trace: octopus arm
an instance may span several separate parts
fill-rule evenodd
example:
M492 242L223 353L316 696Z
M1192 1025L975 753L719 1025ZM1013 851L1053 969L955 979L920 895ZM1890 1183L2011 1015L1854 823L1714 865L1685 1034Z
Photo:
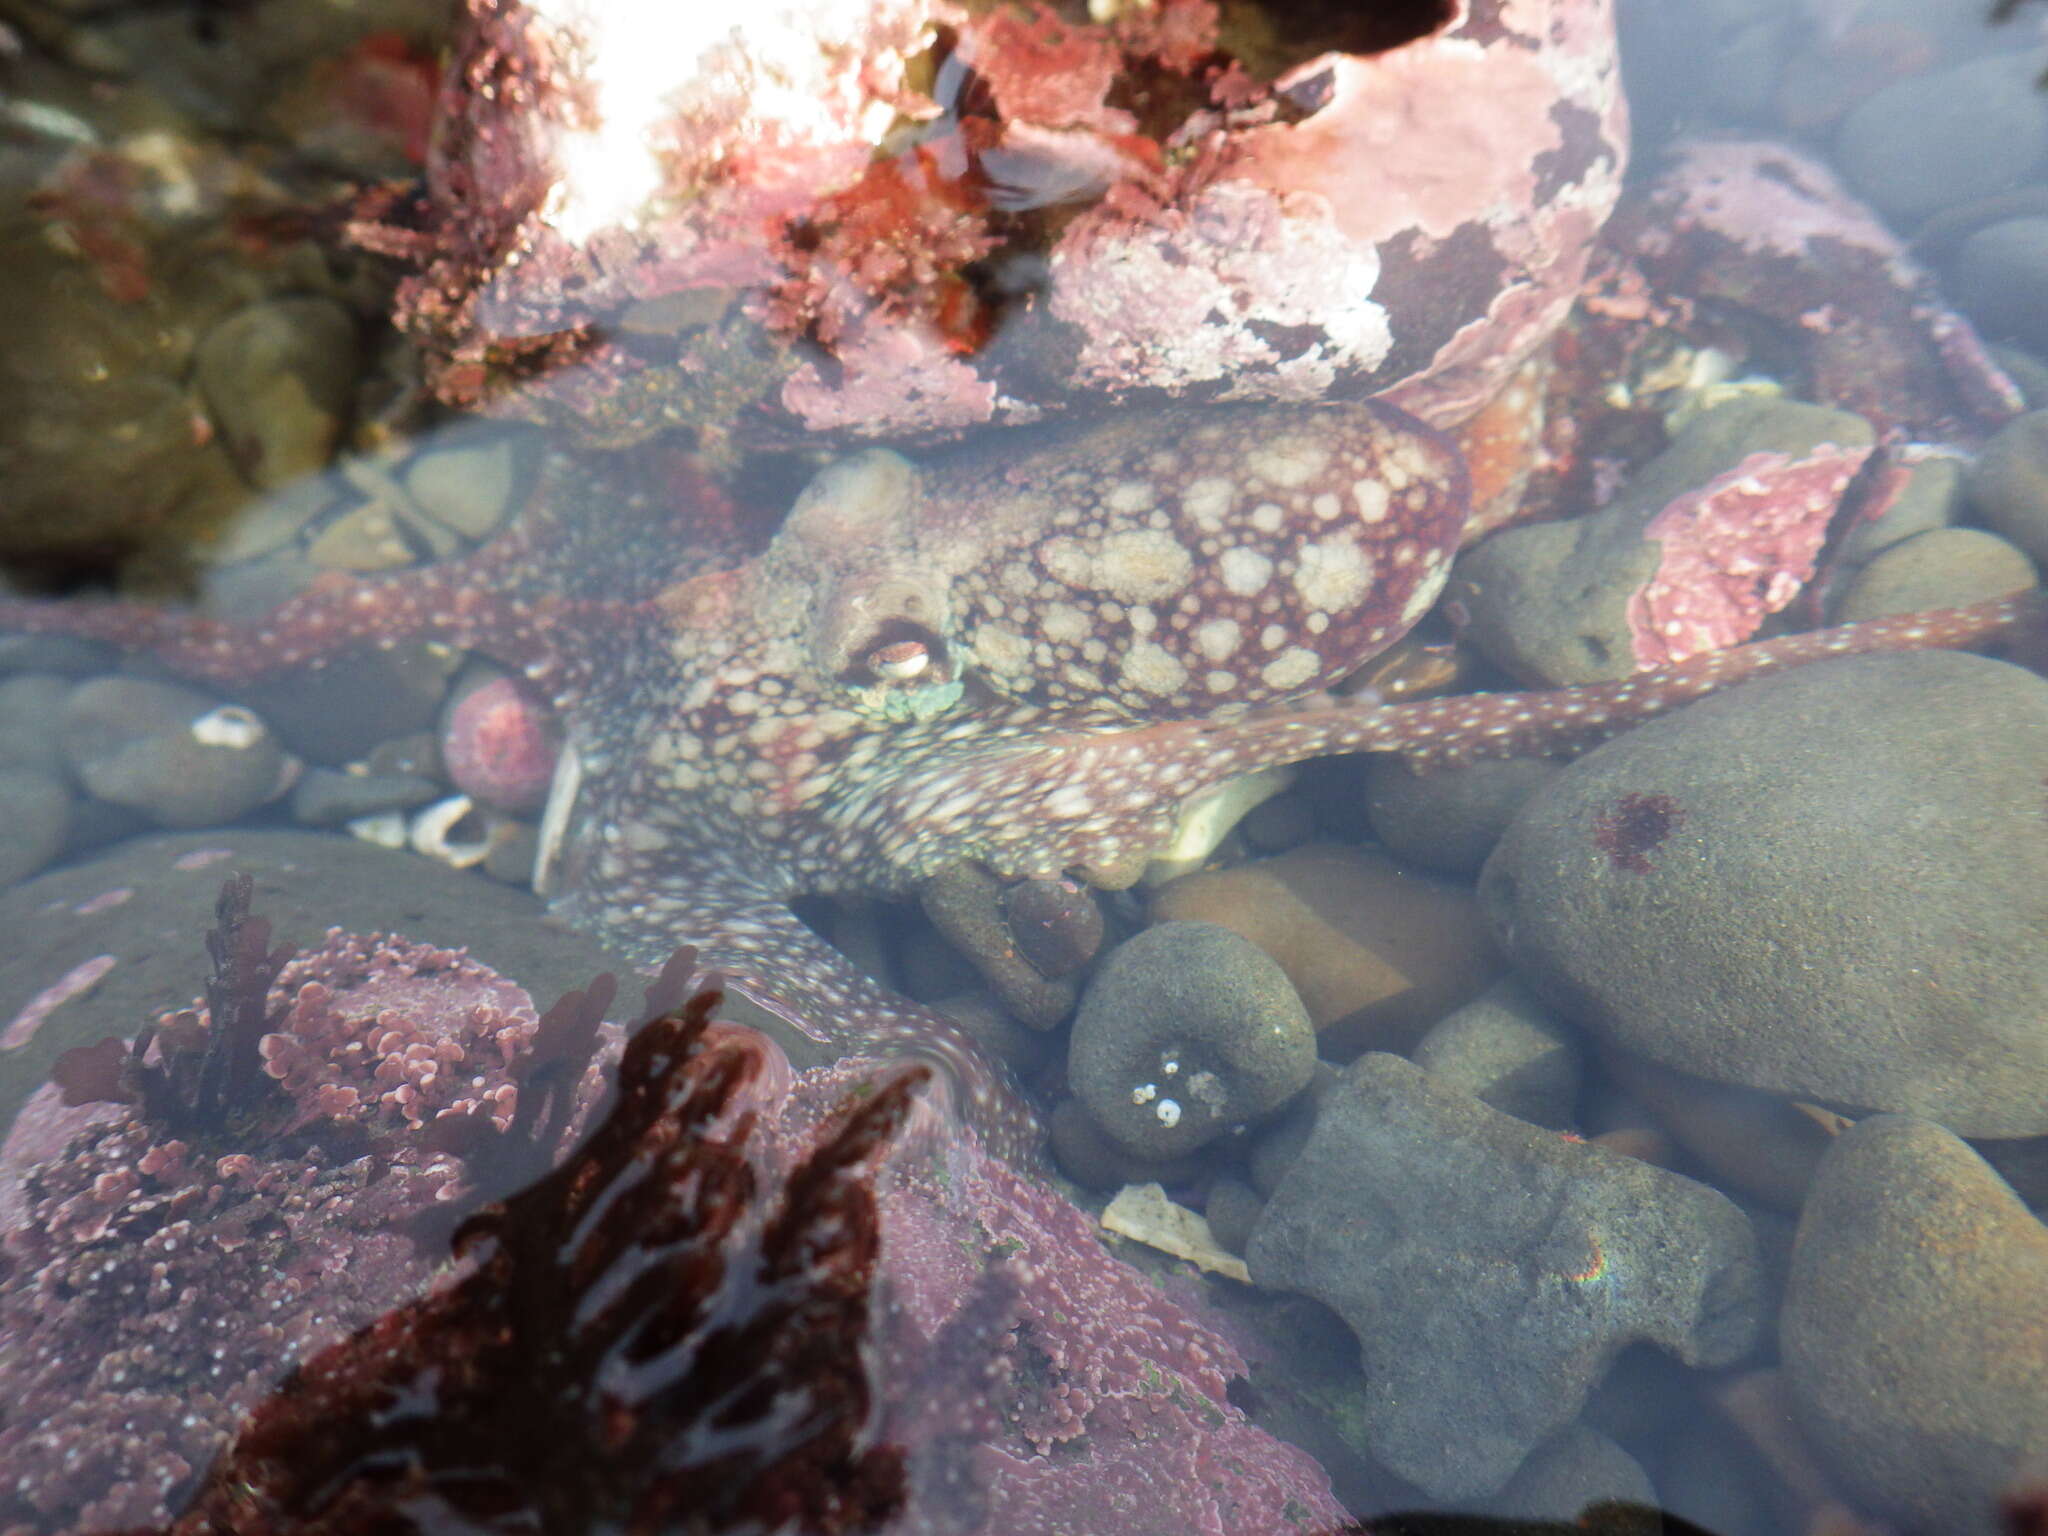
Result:
M887 852L899 867L922 868L938 851L979 859L1006 877L1043 877L1078 869L1099 885L1128 884L1165 841L1182 806L1237 775L1332 754L1396 752L1418 767L1440 767L1478 758L1574 752L1716 690L1797 665L1866 652L1977 646L2038 631L2045 614L2039 594L1845 625L1718 651L1615 682L1541 692L1478 694L1389 705L1325 699L1219 721L1196 720L1063 733L951 760L893 782L863 813L874 826L889 828Z
M630 901L577 892L556 903L557 912L579 927L602 935L608 947L646 968L654 966L684 942L696 950L700 968L721 977L725 986L841 1055L889 1056L937 1066L924 1092L922 1114L948 1126L970 1125L996 1153L1029 1161L1043 1138L1035 1118L1011 1076L958 1023L875 982L811 930L781 900L723 889L717 880L672 867L623 884L637 893Z

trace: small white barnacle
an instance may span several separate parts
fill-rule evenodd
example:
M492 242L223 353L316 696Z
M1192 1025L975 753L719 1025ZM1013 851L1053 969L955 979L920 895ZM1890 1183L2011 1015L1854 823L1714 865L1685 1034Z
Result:
M1171 1128L1177 1125L1181 1114L1181 1107L1174 1099L1160 1099L1153 1112L1162 1127Z
M1131 1102L1136 1106L1141 1106L1158 1097L1158 1090L1156 1084L1148 1083L1134 1088L1131 1093Z
M224 703L191 721L189 728L191 736L202 745L246 751L263 741L268 731L264 722L248 708Z

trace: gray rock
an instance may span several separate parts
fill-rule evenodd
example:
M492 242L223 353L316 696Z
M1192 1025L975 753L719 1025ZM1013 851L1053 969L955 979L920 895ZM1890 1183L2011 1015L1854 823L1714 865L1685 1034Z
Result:
M72 812L72 796L62 779L36 767L0 767L0 886L11 885L39 870L65 848Z
M1839 559L1849 566L1864 564L1881 551L1918 534L1953 524L1962 511L1967 462L1950 451L1916 446L1905 484L1877 517L1850 530L1842 540Z
M176 685L139 678L109 677L82 684L67 696L57 729L68 763L85 789L100 800L141 812L160 826L178 828L220 825L238 819L280 790L286 758L275 736L253 711Z
M1318 1061L1307 1088L1254 1137L1247 1162L1247 1171L1254 1189L1262 1197L1269 1199L1312 1136L1321 1104L1338 1089L1341 1079L1338 1069L1326 1061Z
M1930 214L2018 186L2040 165L2048 142L2048 104L2032 86L2039 63L2019 55L1999 55L1896 81L1865 98L1840 123L1834 145L1836 163L1859 193L1883 213L1909 224Z
M0 677L0 765L33 768L59 776L68 770L56 736L63 703L75 685L71 678L49 673L32 672Z
M1852 414L1775 396L1745 396L1705 411L1686 426L1665 451L1635 474L1608 507L1587 516L1508 529L1493 535L1459 558L1448 592L1470 617L1464 636L1507 672L1529 682L1555 686L1624 678L1639 668L1629 604L1658 571L1663 547L1644 531L1676 497L1701 489L1753 453L1772 452L1800 458L1825 443L1854 449L1875 439L1868 422Z
M1557 1022L1511 977L1438 1022L1417 1046L1411 1058L1440 1081L1472 1095L1505 1114L1552 1129L1565 1129L1575 1122L1583 1071L1582 1055L1570 1031Z
M1968 528L1938 528L1912 537L1883 550L1857 573L1834 606L1835 621L1845 622L1977 602L2027 591L2037 583L2035 568L2025 553L2008 541L1983 530Z
M1957 302L1984 336L2012 340L2036 349L2048 343L2048 218L2030 217L2002 221L1977 230L1962 243L1955 260L1950 288Z
M2048 561L2048 411L2034 411L2006 423L1986 443L1968 480L1968 498L1986 522L2040 563Z
M290 749L311 762L335 766L361 758L386 739L431 728L451 679L463 660L461 653L436 643L416 643L354 653L323 667L236 688L237 696L259 711Z
M539 448L538 435L525 428L470 421L436 435L422 446L401 473L402 482L421 512L473 543L484 538L500 524L512 506L530 490Z
M1898 1110L1938 1117L1964 1135L2017 1136L2048 1133L2048 970L2040 962L2042 932L2048 932L2048 819L2042 815L2042 765L2048 762L2048 683L2017 667L1968 655L1934 652L1827 661L1752 683L1645 726L1587 755L1527 801L1482 874L1480 896L1496 935L1523 977L1586 1028L1679 1071L1845 1108Z
M1231 1128L1272 1112L1308 1085L1316 1063L1316 1036L1307 1012L1281 967L1253 942L1214 923L1173 921L1156 924L1114 949L1088 983L1070 1037L1069 1080L1075 1094L1114 1142L1141 1156L1164 1158L1188 1152Z
M1539 1446L1504 1488L1487 1503L1489 1511L1509 1518L1573 1523L1590 1506L1601 1503L1624 1503L1647 1508L1656 1505L1656 1492L1645 1469L1614 1440L1581 1424L1573 1424Z
M294 819L309 826L338 826L357 818L392 810L409 810L429 803L445 793L445 787L433 779L407 774L360 774L315 767L304 773L292 790L291 809Z
M2048 1232L1988 1165L1952 1134L1927 1121L1887 1115L1863 1122L1840 1137L1820 1167L1800 1223L1780 1336L1786 1379L1803 1426L1851 1490L1909 1528L1989 1535L2002 1529L1995 1501L2021 1471L2048 1469L2048 1354L2044 1354L2043 1306L2048 1294Z
M1234 1179L1218 1179L1210 1186L1204 1208L1204 1214L1212 1235L1220 1246L1232 1253L1242 1254L1263 1208L1263 1198L1250 1185Z
M329 459L346 421L360 363L359 331L354 317L338 302L313 295L263 301L244 308L213 327L198 343L193 374L221 439L244 476L258 488L274 488L321 469Z
M1417 774L1396 756L1382 754L1367 758L1364 772L1367 814L1375 837L1396 857L1432 870L1461 875L1476 874L1523 800L1558 770L1558 764L1543 758L1482 759L1438 771Z
M0 674L43 672L75 678L98 675L118 663L119 653L113 648L99 642L54 635L0 634Z
M1195 1155L1158 1159L1138 1157L1111 1139L1078 1098L1061 1099L1048 1116L1048 1145L1059 1171L1084 1188L1110 1192L1129 1184L1155 1182L1164 1185L1180 1185L1199 1175L1201 1167Z
M1373 1052L1353 1063L1318 1117L1315 1133L1266 1206L1245 1254L1255 1282L1309 1295L1338 1311L1359 1339L1366 1379L1365 1436L1375 1458L1435 1498L1483 1497L1502 1487L1536 1446L1568 1425L1618 1352L1633 1341L1652 1342L1693 1364L1721 1365L1743 1357L1754 1341L1760 1316L1755 1242L1746 1216L1720 1193L1654 1166L1514 1120L1393 1055Z

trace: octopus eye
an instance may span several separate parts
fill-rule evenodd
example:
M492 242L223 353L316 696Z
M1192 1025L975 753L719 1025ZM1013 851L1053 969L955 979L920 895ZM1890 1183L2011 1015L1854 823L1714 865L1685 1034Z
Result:
M916 640L903 640L879 647L867 656L867 667L880 680L890 682L911 682L924 675L931 666L931 653L923 642Z
M892 620L873 635L848 673L848 681L897 687L925 687L950 681L949 657L944 641L929 629L903 620Z

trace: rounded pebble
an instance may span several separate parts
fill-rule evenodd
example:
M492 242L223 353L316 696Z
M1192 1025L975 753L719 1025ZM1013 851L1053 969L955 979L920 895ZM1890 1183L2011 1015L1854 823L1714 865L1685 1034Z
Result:
M1378 755L1368 759L1364 771L1366 808L1374 836L1395 856L1428 869L1456 875L1476 875L1524 799L1559 770L1559 765L1544 758L1481 759L1439 771L1417 773L1394 755Z
M2016 666L1960 653L1928 652L1830 660L1750 683L1637 729L1583 757L1527 801L1482 874L1480 896L1519 973L1591 1032L1681 1071L1843 1109L1919 1112L1975 1137L2048 1133L2048 969L2039 962L2048 920L2048 816L2043 816L2043 765L2048 763L2048 682Z
M1849 1488L1910 1528L1991 1536L2001 1529L1995 1502L2021 1470L2048 1471L2048 1233L1993 1170L1953 1134L1925 1120L1885 1115L1861 1123L1840 1137L1819 1169L1800 1222L1780 1334L1786 1378L1803 1426Z
M1184 1183L1201 1173L1200 1157L1193 1155L1155 1160L1135 1155L1111 1139L1079 1099L1069 1098L1060 1101L1048 1115L1048 1144L1059 1170L1083 1188L1109 1192L1134 1183L1158 1183L1165 1187Z
M1205 1219L1216 1242L1227 1251L1241 1255L1263 1207L1264 1202L1258 1191L1248 1184L1236 1179L1219 1179L1210 1186L1204 1208Z
M112 676L82 684L66 698L57 731L68 762L87 791L99 799L141 812L162 827L187 828L218 825L238 819L280 790L287 758L273 733L255 712L169 683Z
M514 815L538 810L547 798L560 748L560 732L551 710L510 674L480 672L473 681L457 681L443 713L440 738L441 757L451 783L483 804Z
M1112 950L1086 989L1070 1036L1069 1079L1075 1094L1114 1142L1133 1153L1158 1160L1191 1151L1230 1129L1278 1109L1309 1083L1316 1061L1316 1038L1307 1012L1281 968L1261 948L1226 928L1200 922L1164 922Z
M2036 349L2048 344L2048 218L2028 217L1993 224L1972 233L1957 252L1950 286L1958 303L1985 337L2012 340Z
M193 375L221 440L246 478L259 489L277 487L325 466L346 422L360 363L359 329L353 316L338 302L315 295L266 300L246 307L216 325L198 342Z
M1434 1077L1471 1094L1492 1107L1524 1121L1560 1130L1575 1124L1583 1069L1582 1055L1570 1031L1555 1021L1514 979L1504 980L1433 1026L1413 1051L1411 1059Z
M1103 944L1106 923L1093 892L1077 882L1064 879L1027 879L1005 889L1001 898L1003 911L1018 951L1043 977L1056 979L1070 975L1091 963Z
M1279 962L1296 988L1319 1032L1321 1054L1340 1061L1368 1049L1407 1051L1440 1017L1476 996L1502 969L1469 889L1405 871L1386 858L1355 848L1322 843L1233 868L1188 876L1162 887L1153 898L1154 918L1218 923L1246 936Z
M1918 534L1878 553L1853 579L1834 608L1834 622L1846 622L1978 602L2028 590L2037 583L2033 562L2014 544L1994 534L1971 528L1941 528Z
M72 796L62 780L38 767L0 767L0 885L9 885L40 870L65 848L72 818Z
M33 768L60 775L65 769L65 760L53 727L74 684L73 679L51 673L25 673L0 678L0 765Z
M1883 213L1908 224L1943 209L2002 192L2020 184L2040 165L2048 142L2048 106L2033 87L2037 65L2022 55L1997 55L1897 81L1867 97L1843 119L1834 142L1836 162L1857 190Z
M1986 443L1968 480L1969 500L1992 529L2010 539L2038 563L2048 562L2048 411L2034 411L2006 423Z

